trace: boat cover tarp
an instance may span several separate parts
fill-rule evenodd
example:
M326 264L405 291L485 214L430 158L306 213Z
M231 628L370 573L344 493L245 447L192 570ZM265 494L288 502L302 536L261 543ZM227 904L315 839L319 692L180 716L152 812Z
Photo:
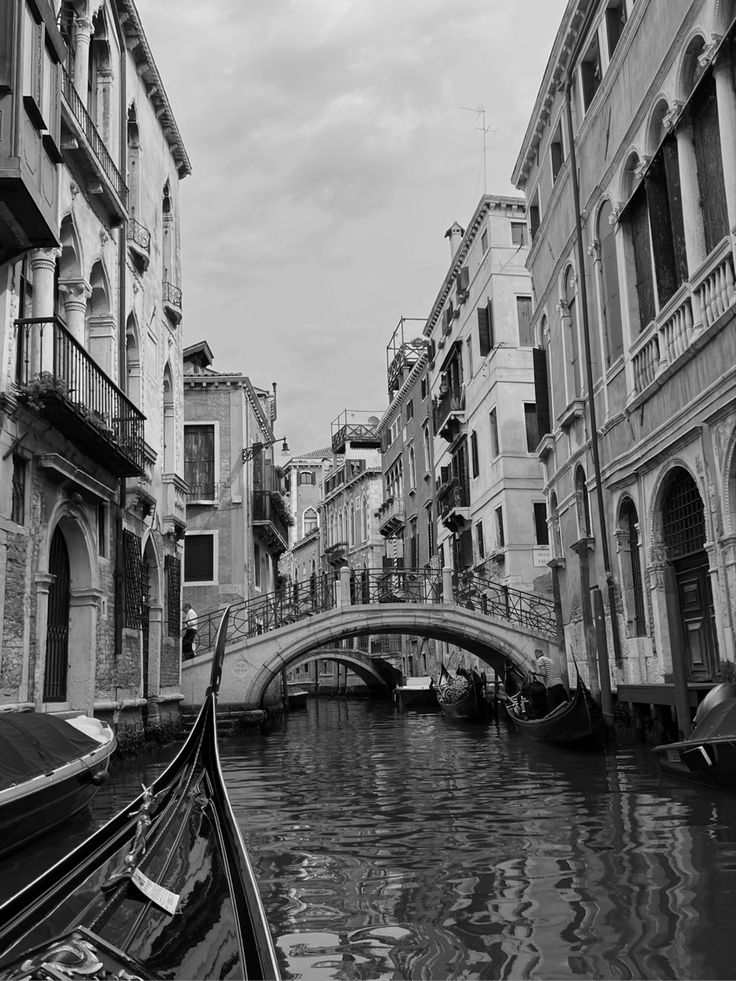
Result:
M0 791L56 769L99 748L99 742L57 717L41 713L24 713L9 712L0 714Z
M707 713L697 725L689 740L701 741L719 737L729 737L736 738L736 698L730 698L725 701L718 703Z

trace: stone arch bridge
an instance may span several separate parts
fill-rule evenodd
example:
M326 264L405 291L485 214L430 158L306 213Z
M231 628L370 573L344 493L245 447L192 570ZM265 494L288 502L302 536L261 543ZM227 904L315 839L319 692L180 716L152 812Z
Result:
M311 656L326 657L325 648L330 647L329 657L351 668L375 685L393 683L381 660L350 649L332 646L341 639L368 634L410 634L445 641L467 650L498 671L509 663L525 673L534 665L536 651L550 653L558 648L558 628L552 599L520 591L473 574L457 574L450 570L362 570L353 573L344 568L337 579L327 574L288 584L278 591L231 607L220 689L220 703L251 709L263 708L267 688L277 676ZM182 663L182 689L185 705L200 705L208 684L214 636L223 611L216 610L197 618L198 646L195 655Z

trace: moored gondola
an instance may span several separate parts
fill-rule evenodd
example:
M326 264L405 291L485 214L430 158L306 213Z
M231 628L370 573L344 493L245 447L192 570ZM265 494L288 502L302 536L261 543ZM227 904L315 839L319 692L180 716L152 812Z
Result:
M599 748L603 741L603 723L601 709L578 674L576 689L572 698L556 706L554 710L538 718L530 717L525 706L525 701L521 692L507 698L504 704L509 717L519 733L543 742L578 749Z
M0 907L0 978L56 978L64 976L95 978L279 978L277 958L256 881L222 778L217 743L216 705L229 613L227 609L218 628L209 689L193 730L169 767L133 802L67 856Z
M722 683L713 687L698 706L693 731L686 739L654 747L661 771L670 775L732 791L736 790L736 684Z
M486 720L494 713L486 697L486 690L485 680L473 670L469 672L458 671L453 677L442 663L436 690L438 703L444 716L453 720L479 721Z

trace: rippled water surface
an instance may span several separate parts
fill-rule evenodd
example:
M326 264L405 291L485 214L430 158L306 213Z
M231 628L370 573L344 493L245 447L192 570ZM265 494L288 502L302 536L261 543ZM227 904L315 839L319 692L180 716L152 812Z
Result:
M736 978L736 797L662 778L646 750L620 750L604 755L577 754L527 743L503 726L455 726L436 713L398 713L385 704L312 699L306 711L294 712L280 730L224 740L220 750L233 805L243 828L286 978L325 979L472 978ZM163 765L163 758L143 768L117 768L114 781L95 798L97 823L126 803ZM28 875L28 863L17 858L0 867L0 890L4 895ZM44 862L90 828L82 822L51 840L39 858Z

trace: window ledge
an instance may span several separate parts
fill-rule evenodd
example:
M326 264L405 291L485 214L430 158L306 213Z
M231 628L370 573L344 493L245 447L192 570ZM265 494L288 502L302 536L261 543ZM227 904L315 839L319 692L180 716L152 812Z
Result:
M578 397L573 400L562 413L558 420L561 429L565 431L569 430L577 419L584 419L585 415L585 399Z
M556 569L554 568L563 569L566 567L566 562L565 558L561 557L555 557L550 559L547 565L549 568Z
M552 434L547 433L542 438L535 451L537 457L542 463L553 453L555 446L555 441Z
M594 551L595 545L595 539L591 536L582 536L575 542L570 544L570 548L579 555L583 554L586 551Z

